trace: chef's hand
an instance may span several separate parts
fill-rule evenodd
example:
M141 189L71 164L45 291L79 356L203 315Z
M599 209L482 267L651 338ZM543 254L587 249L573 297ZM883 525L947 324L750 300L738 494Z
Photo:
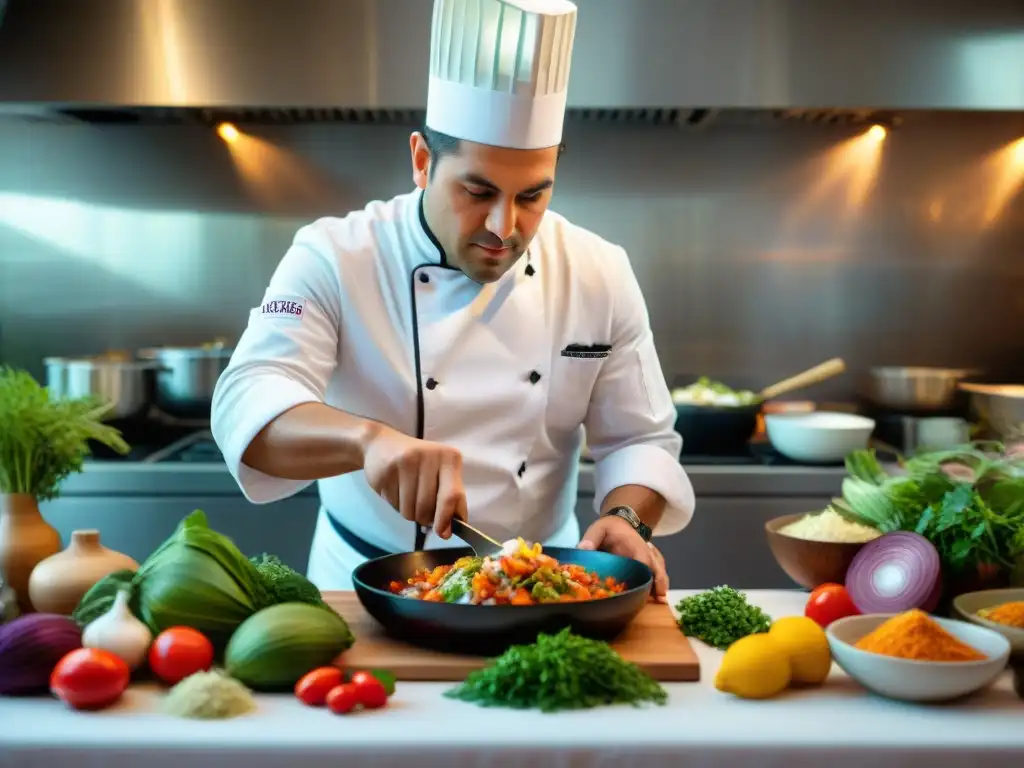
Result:
M658 549L644 540L628 522L616 516L607 516L601 518L589 527L578 545L580 549L600 550L637 560L650 567L654 575L654 582L652 586L652 597L658 602L666 603L669 581L663 556Z
M449 446L410 437L388 427L382 427L370 440L365 451L363 465L367 480L372 489L386 500L406 519L425 526L432 525L437 535L444 539L451 537L451 521L455 516L467 519L467 503L462 478L462 458L459 451Z

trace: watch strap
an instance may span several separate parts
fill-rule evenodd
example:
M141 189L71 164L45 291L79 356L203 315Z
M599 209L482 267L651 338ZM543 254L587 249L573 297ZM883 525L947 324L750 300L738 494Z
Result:
M644 523L633 509L627 506L617 506L608 510L604 516L617 516L629 523L644 540L649 543L651 540L653 533L652 529Z

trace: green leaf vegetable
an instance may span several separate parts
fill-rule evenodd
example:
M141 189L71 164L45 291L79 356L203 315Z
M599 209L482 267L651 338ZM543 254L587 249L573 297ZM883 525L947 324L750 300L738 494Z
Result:
M636 665L625 660L606 643L576 635L567 628L554 635L540 634L534 644L513 646L485 668L471 672L462 684L445 692L444 696L488 707L503 707L517 709L535 708L547 713L559 711L584 709L613 704L630 704L636 706L649 702L664 705L667 701L667 693L661 685Z
M745 636L768 631L773 620L758 607L750 604L742 593L728 586L720 586L682 599L676 607L679 614L678 623L684 633L716 648L723 649Z
M82 627L108 610L120 588L129 588L131 610L156 634L172 626L191 626L206 635L219 653L223 651L237 627L263 608L284 603L299 602L328 609L315 585L271 555L265 554L248 559L229 538L210 528L204 511L196 510L185 518L170 537L142 563L137 572L119 571L104 577L85 594L72 615Z
M899 459L899 473L888 473L880 464L873 449L853 452L846 459L847 476L842 483L842 498L832 500L835 511L850 520L875 527L883 532L903 530L917 532L929 540L938 550L944 569L954 574L975 572L986 566L1012 570L1024 566L1024 455L1009 455L1001 443L978 442L939 451L923 451L912 457Z
M99 580L85 593L72 613L72 618L83 628L102 615L108 612L112 606L119 591L123 589L129 593L129 606L133 614L138 618L139 612L133 582L135 575L135 571L123 569L111 573Z
M81 471L84 460L90 453L89 440L95 441L124 455L130 450L117 429L102 423L101 419L110 410L110 405L93 398L65 399L51 399L47 389L38 384L27 372L4 366L0 370L0 494L28 494L40 501L47 501L58 497L61 483L71 474Z

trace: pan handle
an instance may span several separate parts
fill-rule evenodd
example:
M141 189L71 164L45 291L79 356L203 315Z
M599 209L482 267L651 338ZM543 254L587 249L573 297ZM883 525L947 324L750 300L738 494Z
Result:
M846 370L845 362L840 358L833 358L804 372L765 388L760 394L763 400L769 400L784 394L816 384L840 374Z

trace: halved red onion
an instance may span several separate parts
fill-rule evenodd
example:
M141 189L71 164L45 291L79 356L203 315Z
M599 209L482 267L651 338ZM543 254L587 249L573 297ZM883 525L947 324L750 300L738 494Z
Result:
M937 608L942 592L942 578L940 558L936 548L925 537L913 532L900 531L886 534L868 543L857 553L847 571L845 585L852 600L862 613L899 613L916 608L929 612Z

